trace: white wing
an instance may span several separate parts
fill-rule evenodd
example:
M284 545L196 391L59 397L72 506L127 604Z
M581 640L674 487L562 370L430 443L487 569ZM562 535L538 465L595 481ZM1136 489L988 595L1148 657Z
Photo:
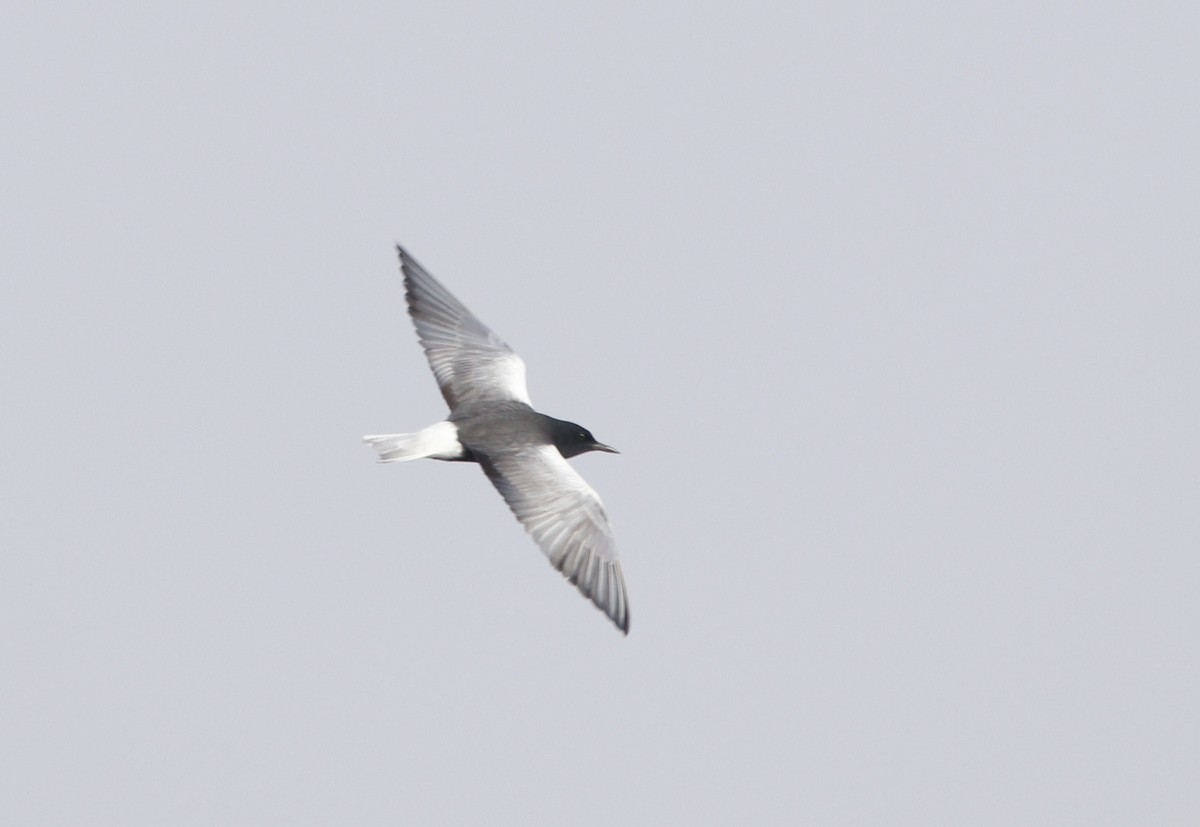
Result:
M558 570L627 634L629 626L629 606L620 563L617 558L611 527L599 496L553 446L531 446L487 458L481 464L514 513Z
M405 281L407 303L420 340L444 398L452 410L464 403L488 400L507 400L531 404L526 385L526 370L523 360L422 267L405 249L397 246Z

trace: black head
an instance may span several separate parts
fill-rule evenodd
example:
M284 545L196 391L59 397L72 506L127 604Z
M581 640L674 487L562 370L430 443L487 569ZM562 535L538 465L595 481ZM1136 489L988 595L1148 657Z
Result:
M566 459L590 451L600 451L612 453L619 453L616 449L598 442L588 430L577 424L561 420L551 420L551 439L559 451Z

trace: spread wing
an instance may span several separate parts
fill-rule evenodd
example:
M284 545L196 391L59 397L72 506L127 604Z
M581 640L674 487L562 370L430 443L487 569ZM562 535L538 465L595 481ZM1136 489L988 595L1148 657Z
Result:
M481 401L518 401L531 405L526 385L526 370L523 360L422 267L403 247L398 247L406 289L407 304L421 343L445 400L452 410L465 403Z
M629 606L620 563L617 558L611 527L599 496L562 456L554 446L528 446L489 457L481 462L484 470L519 520L558 570L613 621L627 635L629 626Z

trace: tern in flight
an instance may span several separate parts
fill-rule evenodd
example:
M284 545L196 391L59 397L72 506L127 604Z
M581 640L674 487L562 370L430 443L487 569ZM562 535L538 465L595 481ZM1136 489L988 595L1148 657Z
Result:
M421 344L450 411L449 418L414 433L365 436L364 440L378 451L378 462L389 463L424 458L478 463L517 517L555 567L627 635L629 627L629 603L609 521L599 496L566 460L589 451L618 452L596 440L585 427L534 411L527 391L525 362L401 247L397 247L405 282L407 304Z

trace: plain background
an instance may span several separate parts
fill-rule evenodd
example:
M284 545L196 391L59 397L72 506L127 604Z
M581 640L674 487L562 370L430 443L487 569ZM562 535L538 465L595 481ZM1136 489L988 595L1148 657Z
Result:
M0 815L9 824L1080 824L1200 824L1200 437L1200 162L1200 18L1193 3L1002 3L880 4L355 4L334 12L292 4L10 4L0 36L3 496L0 524ZM378 467L361 434L419 429L445 412L405 314L392 244L400 240L528 361L534 402L623 450L574 461L604 498L617 530L633 607L626 639L551 570L478 469L440 462Z

